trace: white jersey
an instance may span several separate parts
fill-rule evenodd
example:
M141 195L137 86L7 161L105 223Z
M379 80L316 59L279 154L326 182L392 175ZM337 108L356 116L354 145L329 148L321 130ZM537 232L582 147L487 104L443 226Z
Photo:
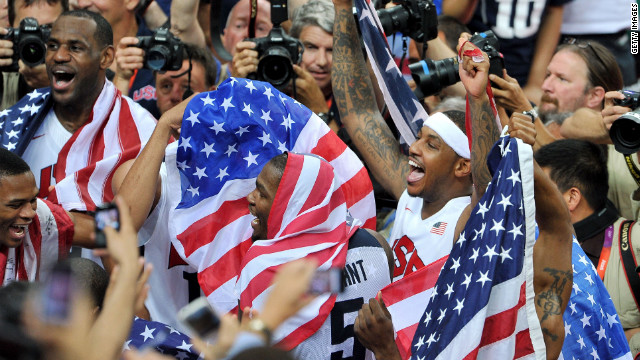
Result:
M154 268L148 281L150 288L149 295L145 303L153 321L161 322L174 327L182 332L186 332L182 325L177 322L176 315L178 310L196 298L202 296L197 277L197 271L181 259L171 243L168 227L169 218L168 183L166 179L166 168L163 162L160 170L162 193L160 200L138 233L139 241L144 244L144 257L147 262L153 264Z
M35 133L28 145L22 157L29 166L35 178L37 187L46 191L50 185L55 185L54 173L53 168L57 162L59 153L73 134L63 127L52 108L47 114L40 127Z
M465 196L452 199L439 211L426 219L422 219L423 198L410 196L405 189L398 203L394 225L389 239L394 255L394 266L393 281L397 281L403 277L449 254L453 245L455 228L462 212L470 203L470 196Z
M317 332L312 335L293 349L295 358L309 360L350 359L357 360L374 359L373 354L362 345L354 336L353 325L358 312L370 298L374 298L381 289L390 283L386 253L376 239L365 230L360 229L349 240L349 244L344 272L343 271L345 290L337 295L336 302L329 316Z

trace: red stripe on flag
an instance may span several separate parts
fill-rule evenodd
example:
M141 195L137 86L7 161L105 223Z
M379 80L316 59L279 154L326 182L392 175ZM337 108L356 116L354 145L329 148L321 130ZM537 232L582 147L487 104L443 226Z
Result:
M404 277L398 281L391 283L381 290L384 303L387 307L399 302L409 297L432 288L436 283L441 269L448 259L448 255L447 255L420 269Z
M215 235L224 227L235 221L239 218L248 214L248 202L246 198L243 198L223 203L217 211L195 222L179 235L177 237L184 249L185 256L188 257L201 247L211 243ZM220 221L222 217L227 221Z
M534 350L531 339L529 329L521 331L516 334L516 343L515 350L514 359L517 359L533 353L534 353Z
M311 153L318 155L325 159L326 161L331 162L342 155L347 147L347 146L333 131L329 131L323 136L319 139L317 144L315 148L311 150Z
M284 350L289 351L315 333L323 324L326 318L325 316L317 316L308 322L293 331L279 342L276 345ZM320 307L319 314L326 314L331 311L335 303L336 295L333 295Z
M284 233L291 234L301 232L307 229L313 228L323 223L329 217L331 210L341 206L345 204L344 198L340 192L334 192L328 204L322 207L298 216L284 229ZM339 228L346 233L347 229L341 226Z
M366 185L370 184L370 180L369 175L366 168L362 167L360 170L349 179L343 183L340 187L342 189L345 196L347 207L350 207L368 196L371 192L371 187Z
M303 161L302 157L293 157L289 156L287 160L287 164L279 185L269 216L267 230L269 239L274 238L281 226L284 214L291 199L297 181L284 181L289 178L298 179L303 168Z
M480 347L508 338L514 334L518 317L518 312L526 303L525 283L523 282L521 286L519 301L515 306L511 308L491 316L485 320L482 337L480 343Z
M215 263L198 273L198 281L205 296L208 296L222 285L239 274L240 266L242 258L251 245L251 240L247 239L234 247L222 256Z
M320 233L310 233L304 235L304 243L297 244L298 246L311 247L320 244L330 244L327 239L336 239L342 237L345 230L344 227L338 227L330 232ZM277 253L282 251L289 250L292 248L291 242L283 241L279 241L266 246L255 246L250 253L245 256L245 262L249 262L254 259L265 254Z
M319 204L324 198L332 185L333 175L333 170L325 172L320 171L314 183L309 195L298 213L302 213L306 211L316 204ZM331 167L330 163L324 162L320 162L320 167ZM335 191L334 194L332 197L335 196Z

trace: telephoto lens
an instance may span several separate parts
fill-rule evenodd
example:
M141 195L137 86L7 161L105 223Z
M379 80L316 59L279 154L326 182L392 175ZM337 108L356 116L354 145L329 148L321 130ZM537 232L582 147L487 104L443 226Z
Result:
M624 114L614 121L610 129L609 134L616 150L623 154L631 154L637 152L640 148L640 93L632 91L625 90L620 92L625 95L625 99L614 99L614 104L620 106L628 107L635 110Z

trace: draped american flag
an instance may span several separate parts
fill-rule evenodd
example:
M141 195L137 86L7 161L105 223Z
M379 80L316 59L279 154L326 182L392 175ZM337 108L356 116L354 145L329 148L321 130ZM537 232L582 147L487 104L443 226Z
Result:
M280 181L268 218L267 238L255 242L243 258L241 272L237 285L241 308L249 307L261 312L268 297L273 276L281 265L301 258L314 259L319 265L317 270L327 270L331 268L344 268L349 239L359 227L359 222L348 221L348 215L344 194L335 177L333 168L325 161L313 155L302 155L289 152L285 169ZM273 335L273 343L286 350L290 350L316 332L326 320L336 301L336 295L325 293L319 295L310 303L276 329Z
M174 188L170 200L172 205L170 229L173 244L180 255L198 270L198 280L210 303L220 312L229 312L236 308L239 295L235 293L235 284L240 271L241 259L251 244L252 229L250 223L253 218L249 213L246 197L255 187L255 179L267 161L285 151L316 154L328 161L335 170L337 180L345 196L347 208L352 216L363 222L365 227L375 228L375 203L370 179L360 160L326 125L323 121L300 103L283 94L267 83L243 79L229 78L214 91L200 94L193 98L185 110L179 143L168 148L166 159L169 185Z
M497 359L545 358L545 350L540 327L533 303L533 265L532 255L535 238L535 206L533 198L533 163L531 147L506 136L500 139L489 154L488 163L494 175L487 191L473 211L441 272L428 305L420 321L413 340L411 359L468 359L472 358Z
M449 256L445 256L390 284L381 290L381 297L391 316L396 336L395 340L402 359L407 359L411 353L411 344L421 317L429 301L441 270Z
M111 183L113 173L120 164L137 156L150 137L156 124L155 118L143 108L122 94L110 81L106 80L103 88L94 105L92 113L86 123L76 131L63 147L58 155L53 174L56 181L56 187L51 193L47 193L48 186L37 185L41 187L39 195L61 205L68 210L95 210L96 206L113 199ZM0 128L2 145L9 150L22 155L47 114L53 105L49 88L34 90L9 109L5 109L0 112Z
M366 51L372 65L373 70L391 116L404 142L411 145L415 140L418 130L422 127L422 123L427 119L428 115L408 85L397 65L392 55L373 3L369 0L355 0L359 24Z
M196 360L200 358L200 353L194 348L189 337L170 326L156 321L149 321L136 317L133 322L128 339L124 344L123 351L136 349L141 350L151 349L166 355L169 355L180 360Z
M593 360L602 360L609 359L613 360L624 359L629 360L633 358L616 310L610 296L592 263L586 255L574 236L572 252L573 288L568 305L563 315L565 335L562 351L565 360L586 358Z

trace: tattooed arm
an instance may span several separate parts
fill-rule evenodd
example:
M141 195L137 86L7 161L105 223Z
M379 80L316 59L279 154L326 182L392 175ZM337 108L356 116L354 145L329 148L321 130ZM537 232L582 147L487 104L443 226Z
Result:
M482 52L482 61L471 56L464 55L465 51L477 49L475 45L470 42L464 42L469 39L469 34L464 34L459 40L459 46L463 46L461 53L463 58L459 70L461 80L467 92L472 130L471 164L474 189L471 206L473 207L486 191L486 187L492 178L486 163L487 156L492 147L499 137L500 132L491 108L486 90L488 82L489 66L489 60L486 54Z
M572 287L572 266L571 261L573 228L571 222L569 213L558 189L539 166L535 162L534 179L534 185L536 212L536 218L539 228L539 236L534 248L533 258L534 264L534 285L536 310L541 326L547 351L547 359L557 359L560 353L564 339L564 325L562 316L568 303Z
M334 0L335 15L333 39L332 86L336 103L343 123L348 133L355 145L361 152L367 165L375 177L385 189L399 199L406 186L405 180L409 170L407 158L399 151L399 144L379 112L377 107L372 85L362 52L352 11L352 0Z

